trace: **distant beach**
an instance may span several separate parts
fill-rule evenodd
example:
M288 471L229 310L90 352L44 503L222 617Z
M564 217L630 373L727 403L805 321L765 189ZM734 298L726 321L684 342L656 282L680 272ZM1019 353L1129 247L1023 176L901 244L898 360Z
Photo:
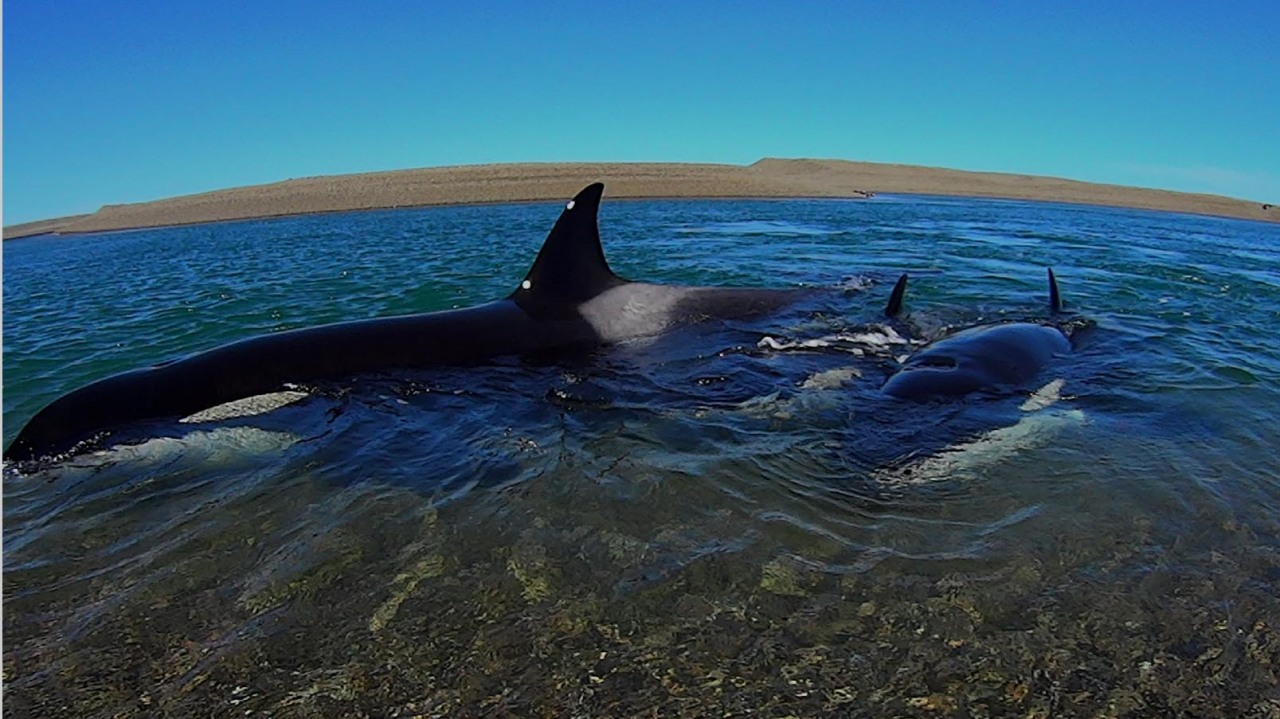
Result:
M1124 207L1280 222L1280 207L1220 196L1100 184L1040 176L966 171L892 164L810 159L763 159L750 165L671 163L531 163L460 166L303 178L131 204L107 205L91 214L52 219L4 227L4 240L47 233L70 234L343 211L429 206L563 200L593 181L605 182L607 198L866 198L877 193L941 195L1036 200Z

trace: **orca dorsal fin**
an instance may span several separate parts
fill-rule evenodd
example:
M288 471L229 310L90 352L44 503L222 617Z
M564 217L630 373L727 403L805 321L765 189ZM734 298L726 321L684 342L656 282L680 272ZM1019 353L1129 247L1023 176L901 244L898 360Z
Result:
M1049 294L1050 309L1052 314L1058 314L1062 312L1063 306L1056 277L1051 267L1048 270Z
M594 183L583 189L568 203L548 235L533 265L510 298L524 301L583 302L624 281L612 272L605 259L599 235L597 215L604 187L602 183Z
M899 278L894 287L887 305L884 311L885 317L896 317L901 311L902 305L908 278L908 274L904 273Z

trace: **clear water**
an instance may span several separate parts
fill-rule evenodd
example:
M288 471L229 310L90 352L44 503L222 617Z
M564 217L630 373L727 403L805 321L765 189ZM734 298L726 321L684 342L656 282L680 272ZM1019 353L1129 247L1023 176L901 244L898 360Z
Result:
M4 708L18 716L274 715L468 716L879 715L1273 715L1280 703L1280 428L1280 227L1240 221L1064 205L886 196L872 201L605 202L601 219L606 251L619 274L652 282L818 288L812 299L759 322L699 326L554 365L502 361L483 369L395 372L312 387L313 398L267 415L192 426L161 423L133 430L137 444L80 457L32 476L4 471ZM506 295L520 279L560 209L556 204L346 214L4 243L4 441L45 403L89 380L250 335L333 321L467 306ZM893 278L910 271L909 324L921 339L979 322L1044 317L1044 266L1056 268L1068 304L1097 325L1039 380L1061 380L1060 400L1042 409L1022 409L1023 395L921 405L884 400L875 390L909 346L871 347Z

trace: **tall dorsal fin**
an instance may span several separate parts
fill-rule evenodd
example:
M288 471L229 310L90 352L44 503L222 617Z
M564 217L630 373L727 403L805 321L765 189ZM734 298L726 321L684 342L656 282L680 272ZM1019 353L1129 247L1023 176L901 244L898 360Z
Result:
M545 241L535 261L519 287L510 297L519 300L570 302L583 302L624 281L611 271L604 256L599 234L597 215L604 187L602 183L594 183L585 188L569 201Z
M1050 310L1054 315L1062 312L1063 308L1058 285L1055 275L1052 268L1048 268Z
M885 316L890 317L895 317L901 312L908 276L905 272L900 277L895 285L888 303L884 311Z

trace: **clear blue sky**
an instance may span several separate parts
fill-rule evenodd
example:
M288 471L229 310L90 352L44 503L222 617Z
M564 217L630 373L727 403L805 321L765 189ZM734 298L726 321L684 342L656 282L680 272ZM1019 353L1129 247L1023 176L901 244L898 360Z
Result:
M764 156L841 158L1025 173L1224 194L1280 204L1280 2L1137 1L1009 2L432 2L3 0L3 220L5 224L96 210L99 206L314 175L486 162L622 160L750 163Z

